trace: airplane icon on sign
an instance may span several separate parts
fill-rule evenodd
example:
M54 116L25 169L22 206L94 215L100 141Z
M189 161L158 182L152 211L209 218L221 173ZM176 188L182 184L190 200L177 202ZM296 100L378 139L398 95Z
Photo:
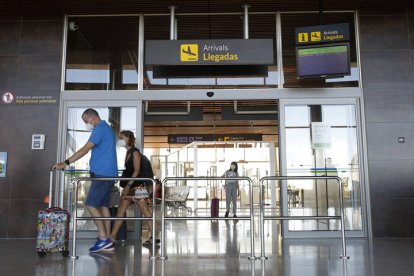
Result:
M183 49L182 50L183 53L193 56L196 56L197 54L192 52L191 49L190 45L189 47L188 45L187 50Z

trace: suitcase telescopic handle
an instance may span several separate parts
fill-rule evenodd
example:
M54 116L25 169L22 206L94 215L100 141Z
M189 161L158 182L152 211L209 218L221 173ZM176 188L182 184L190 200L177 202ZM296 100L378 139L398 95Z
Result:
M53 170L50 170L49 185L49 192L48 207L51 208L52 204L52 196L53 180Z

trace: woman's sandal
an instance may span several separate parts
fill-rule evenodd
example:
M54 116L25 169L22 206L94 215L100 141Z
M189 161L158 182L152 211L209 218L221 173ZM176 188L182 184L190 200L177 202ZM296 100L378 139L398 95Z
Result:
M152 237L151 237L142 244L145 246L153 245L152 244ZM160 242L160 239L157 239L156 237L155 242L157 244L161 243Z

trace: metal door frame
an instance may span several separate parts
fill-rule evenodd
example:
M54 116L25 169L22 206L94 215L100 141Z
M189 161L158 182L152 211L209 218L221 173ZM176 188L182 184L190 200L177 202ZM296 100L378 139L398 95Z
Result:
M368 233L370 233L368 221L369 207L368 203L369 199L367 196L366 187L368 182L365 179L364 174L366 167L364 162L366 154L363 154L366 150L362 142L364 130L362 128L359 98L339 98L335 99L331 98L329 99L281 99L279 102L279 131L280 163L281 175L286 175L287 171L286 144L285 119L285 107L293 105L355 105L355 115L357 131L357 142L359 162L359 173L361 192L361 210L362 230L358 230L346 231L348 237L368 237ZM288 222L282 221L282 234L284 238L310 238L333 237L338 237L338 231L289 231L288 226ZM281 194L281 211L282 215L288 215L288 212L287 199L288 201L286 185L282 185Z
M136 141L138 147L142 148L143 142L143 106L142 101L137 100L135 101L126 100L121 97L117 97L117 99L112 99L111 101L103 100L88 99L81 95L82 93L78 93L79 99L64 100L62 96L60 104L60 110L58 140L57 160L65 160L66 158L67 137L66 132L68 128L67 124L68 114L68 108L95 108L118 107L131 107L136 108ZM62 172L57 180L58 186L59 189L55 189L55 203L59 206L63 207L64 195L65 190L64 175ZM79 238L91 238L96 236L96 231L83 231L79 230ZM138 237L139 226L136 224L132 237ZM134 207L136 213L138 209Z

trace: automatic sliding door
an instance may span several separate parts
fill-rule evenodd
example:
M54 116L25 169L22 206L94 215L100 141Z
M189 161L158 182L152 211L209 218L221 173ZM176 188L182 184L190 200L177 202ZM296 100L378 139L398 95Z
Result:
M86 130L83 121L81 117L85 109L91 107L84 103L76 104L76 107L70 107L66 109L66 119L65 142L66 146L64 154L67 157L72 155L78 150L86 144L92 132ZM105 120L112 128L116 138L121 130L128 130L132 131L140 141L141 130L137 131L137 122L139 113L136 106L117 106L115 105L108 107L101 106L93 108L99 113L102 120ZM74 203L73 200L73 185L78 177L88 176L89 169L90 151L86 156L71 164L69 170L64 171L64 191L63 202L64 206L73 212ZM84 183L79 190L78 205L78 217L85 217L89 216L84 204L90 187L90 183ZM84 231L95 231L96 227L92 221L78 221L78 229ZM121 148L117 147L117 159L119 171L123 169L126 151L125 148ZM128 228L134 232L134 221L128 221ZM134 216L134 207L128 209L128 216Z
M345 209L345 230L363 231L363 217L361 205L361 190L356 109L355 104L332 103L327 104L283 104L283 116L282 130L284 137L282 170L284 174L288 176L338 176L342 179ZM289 180L286 184L288 188L283 190L285 200L283 204L285 215L298 216L340 216L339 201L339 186L336 181L328 180ZM298 220L286 222L284 228L286 236L309 236L311 232L327 236L327 231L340 230L340 220Z

